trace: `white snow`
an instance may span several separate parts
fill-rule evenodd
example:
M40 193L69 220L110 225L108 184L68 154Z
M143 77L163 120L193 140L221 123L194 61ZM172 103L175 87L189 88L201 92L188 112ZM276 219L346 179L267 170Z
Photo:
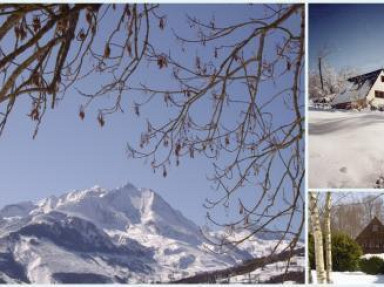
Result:
M97 187L81 191L73 191L58 197L51 197L34 204L13 205L0 210L0 222L3 220L4 226L0 226L0 237L11 246L16 260L25 267L29 279L34 283L53 283L52 274L63 272L100 274L109 278L116 276L123 278L129 278L129 282L166 282L192 276L198 273L230 267L244 260L246 255L257 257L266 255L279 241L274 239L269 240L257 238L245 242L238 251L232 254L219 255L207 252L206 243L198 226L183 216L179 211L175 210L156 193L147 189L138 189L129 184L116 189L108 190ZM54 229L67 224L80 233L82 238L96 246L100 241L112 245L129 247L132 254L110 254L97 252L89 253L85 257L81 252L62 247L49 240L22 235L18 241L6 241L7 235L28 224L48 224ZM147 264L152 269L151 274L132 271L125 267L107 262L114 257L137 267L139 263ZM283 272L274 265L260 272L265 276L276 275ZM153 255L136 255L134 251L145 250L153 250ZM0 245L0 253L7 250L5 245ZM289 242L283 241L280 248L285 248ZM95 228L89 228L89 222L94 224ZM11 215L13 220L2 219ZM53 223L61 223L55 228ZM230 234L234 238L240 234ZM297 247L303 247L300 242ZM304 261L299 266L304 267Z
M372 257L378 257L384 260L384 253L376 254L372 254L366 253L368 254L363 254L365 255L361 256L361 258L368 259Z
M383 284L384 282L384 275L372 275L366 274L362 272L332 272L331 279L333 283L333 284L350 286L351 285L358 285L362 286L363 283L366 287L369 284ZM312 271L312 276L313 284L317 284L316 275L316 271Z
M257 269L250 273L236 276L230 278L230 283L254 283L265 282L272 278L281 274L285 273L287 266L287 262L277 262L275 263L266 265L264 268ZM290 266L288 266L288 272L303 272L305 261L304 263L304 258L300 257L292 257ZM290 283L288 282L284 282L285 284Z
M384 112L360 111L309 111L309 138L308 142L309 162L309 184L310 188L374 188L378 179L384 175L384 145L382 140L384 137Z

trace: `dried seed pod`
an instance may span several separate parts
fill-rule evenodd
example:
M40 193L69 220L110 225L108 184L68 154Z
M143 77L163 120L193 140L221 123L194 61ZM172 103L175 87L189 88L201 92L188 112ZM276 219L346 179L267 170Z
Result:
M244 207L242 203L240 201L239 204L239 214L243 214L244 212Z
M105 123L104 117L103 117L102 113L99 113L99 115L97 119L101 127L103 127Z
M134 109L136 116L140 116L140 108L138 104L135 104Z
M175 149L175 154L178 158L180 155L181 149L182 147L180 143L177 143Z
M19 28L20 36L20 40L22 41L27 37L27 33L25 29L24 29L22 24Z
M109 44L110 43L107 43L104 50L104 56L105 58L109 58L110 56L111 50Z
M19 26L15 26L14 29L14 31L16 39L19 39L20 37L20 30Z
M201 68L201 62L200 57L197 56L195 60L195 63L196 69L200 70Z
M168 66L168 63L167 58L163 55L161 55L157 57L157 64L160 69L164 68Z
M128 43L127 48L128 54L131 58L132 56L132 48L131 43Z
M84 41L86 38L86 34L85 34L83 29L81 29L78 35L78 39L81 41Z
M28 115L33 121L37 121L39 119L40 113L38 107L39 106L35 106L32 110L30 114Z
M165 136L164 139L163 143L164 147L168 147L169 143L169 141L168 136Z
M225 144L227 147L230 143L230 140L228 134L225 139Z
M85 116L85 112L83 106L81 106L79 112L79 116L81 120L84 120Z
M41 24L39 16L35 15L34 17L33 15L33 24L32 24L34 32L36 33L37 31L41 29Z
M164 101L168 107L168 104L171 99L171 97L169 93L167 92L168 93L164 93Z
M164 17L161 17L159 21L159 28L162 30L164 30L165 26L165 21Z
M87 11L86 16L86 20L90 26L91 24L92 26L92 15L90 11Z
M40 81L40 77L38 73L36 71L32 76L31 78L32 82L35 86L40 87L41 82Z

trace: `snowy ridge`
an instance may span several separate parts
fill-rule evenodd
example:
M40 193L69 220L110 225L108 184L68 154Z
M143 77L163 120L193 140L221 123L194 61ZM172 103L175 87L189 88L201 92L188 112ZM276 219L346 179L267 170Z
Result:
M175 210L156 193L148 189L138 189L130 184L111 190L107 190L97 186L86 190L72 191L58 197L52 196L36 203L28 202L7 206L0 210L0 282L49 283L118 283L163 282L188 277L198 273L227 268L235 264L267 252L277 241L256 239L243 248L238 248L230 253L222 255L206 252L206 243L199 227Z

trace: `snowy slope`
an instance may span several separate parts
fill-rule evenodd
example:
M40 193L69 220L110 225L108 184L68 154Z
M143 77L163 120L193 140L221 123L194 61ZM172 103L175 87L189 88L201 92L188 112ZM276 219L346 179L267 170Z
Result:
M207 252L207 244L200 232L199 227L175 210L156 193L147 189L138 189L128 184L119 188L109 191L96 186L87 190L70 192L58 197L51 197L36 203L26 202L19 204L7 206L0 210L0 282L63 283L114 283L163 282L191 276L197 273L226 268L242 261L262 254L275 244L275 240L266 240L258 239L242 248L238 248L229 254L219 255Z
M384 112L360 111L309 111L309 187L314 188L366 188L383 187L384 179L379 180L384 174L384 146L382 142L384 135Z

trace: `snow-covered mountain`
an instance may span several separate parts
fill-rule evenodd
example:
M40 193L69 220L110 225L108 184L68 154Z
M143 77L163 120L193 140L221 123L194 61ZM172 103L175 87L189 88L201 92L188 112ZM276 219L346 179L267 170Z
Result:
M235 248L230 254L222 255L207 252L206 243L199 227L175 210L156 193L147 189L138 189L128 184L113 190L106 190L96 186L87 190L70 192L58 197L50 197L37 203L27 202L7 206L0 210L0 283L20 283L115 283L162 282L190 276L197 273L226 268L253 257L259 256L275 244L275 240L255 239L242 248Z

